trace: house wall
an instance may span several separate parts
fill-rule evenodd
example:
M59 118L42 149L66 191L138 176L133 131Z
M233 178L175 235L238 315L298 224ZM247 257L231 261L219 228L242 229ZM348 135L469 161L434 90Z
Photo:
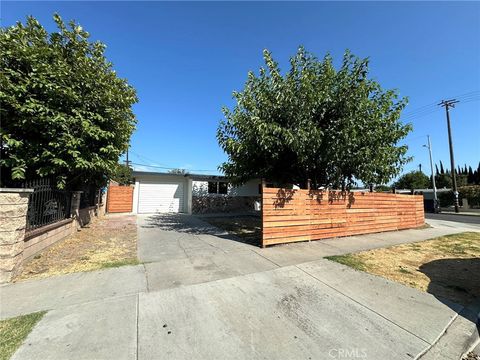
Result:
M254 203L260 199L259 188L260 180L252 180L240 186L235 186L229 185L227 192L227 194L208 194L208 181L202 181L194 180L192 183L192 213L202 214L207 213L232 212L245 212L254 211ZM216 179L212 179L212 181L220 181Z
M259 188L260 180L251 180L246 183L242 185L236 186L229 185L228 189L227 196L259 196ZM208 194L208 181L204 181L192 180L192 196L226 196L219 194ZM217 180L211 180L214 181L219 181Z
M254 202L260 200L260 196L239 196L219 195L214 196L192 196L192 213L197 214L235 212L239 213L248 212L254 212Z
M253 211L255 201L258 201L260 196L259 189L260 180L252 180L240 186L229 186L227 194L208 194L208 180L194 180L188 176L179 175L151 174L134 173L135 179L135 184L133 192L133 200L132 213L137 214L139 209L140 185L143 182L156 182L160 183L169 182L183 182L184 195L183 198L184 202L183 206L185 213L198 213L234 211ZM212 181L221 181L217 179L212 178Z

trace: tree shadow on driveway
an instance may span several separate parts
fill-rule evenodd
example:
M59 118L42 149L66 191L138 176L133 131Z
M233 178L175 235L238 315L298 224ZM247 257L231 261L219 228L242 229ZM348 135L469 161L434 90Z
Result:
M253 243L247 239L241 238L224 230L214 226L192 215L180 214L170 214L167 213L163 214L156 214L146 217L139 227L146 229L158 229L164 231L169 231L197 235L212 235L226 240L233 241L254 246L260 246L257 242Z

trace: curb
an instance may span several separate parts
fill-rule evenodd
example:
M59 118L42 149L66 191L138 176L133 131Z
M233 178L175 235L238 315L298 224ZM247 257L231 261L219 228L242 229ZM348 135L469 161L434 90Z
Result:
M471 212L473 213L464 212L458 213L446 211L443 211L438 214L441 214L448 215L463 216L480 217L480 213Z
M478 346L480 339L479 333L480 329L480 314L479 312L480 302L475 305L462 309L435 343L427 350L416 359L425 360L460 360L467 354Z

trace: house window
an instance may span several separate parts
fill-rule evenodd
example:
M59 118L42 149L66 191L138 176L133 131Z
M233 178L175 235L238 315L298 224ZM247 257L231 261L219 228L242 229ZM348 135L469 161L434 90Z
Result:
M218 187L218 183L216 182L208 182L208 193L211 194L216 194L217 192Z
M228 183L224 182L219 182L218 185L219 183L218 192L220 194L227 194L228 190Z
M208 193L211 194L227 194L228 192L228 183L226 182L208 182Z

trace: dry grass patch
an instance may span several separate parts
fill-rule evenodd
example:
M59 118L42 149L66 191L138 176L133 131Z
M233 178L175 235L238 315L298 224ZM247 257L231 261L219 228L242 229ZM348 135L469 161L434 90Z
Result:
M65 240L52 246L47 250L36 256L23 266L23 271L16 277L14 281L36 278L41 278L75 272L90 271L104 268L138 264L137 255L137 230L134 216L116 216L99 219Z
M445 236L421 242L400 245L388 248L378 249L340 256L327 257L328 259L407 285L462 304L467 304L480 298L480 251L480 233L471 232Z

